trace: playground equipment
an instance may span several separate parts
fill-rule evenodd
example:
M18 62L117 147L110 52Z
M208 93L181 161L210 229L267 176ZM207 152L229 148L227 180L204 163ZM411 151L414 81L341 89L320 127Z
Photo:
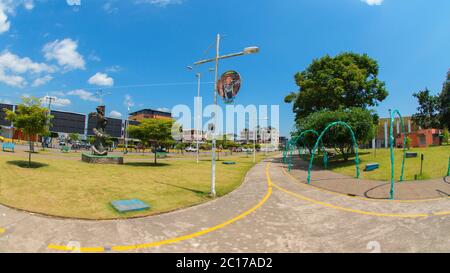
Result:
M394 159L395 161L394 150L394 145L395 139L393 135L393 127L395 119L394 118L396 114L399 116L403 135L404 136L403 147L403 155L402 166L401 170L400 181L403 181L404 175L404 166L406 155L406 146L407 140L403 119L400 113L396 108L392 112L391 108L389 111L390 115L390 149L391 171L391 179L390 200L394 199L395 191L395 164Z
M350 131L352 140L356 155L355 161L356 169L356 177L359 178L360 174L359 164L358 149L358 145L353 131L350 126L346 123L341 121L337 121L330 124L323 130L316 142L312 152L310 161L308 171L307 183L310 184L311 172L315 152L318 148L318 146L326 132L331 128L335 126L340 125L345 126Z
M447 176L450 176L450 156L449 158L449 162L448 167Z
M319 134L317 131L313 130L305 130L298 135L291 139L288 143L283 154L283 162L284 164L288 163L288 171L291 171L292 167L292 161L293 151L297 148L299 155L299 157L303 159L303 151L306 150L306 144L304 143L303 138L306 134L313 134L317 136L318 138ZM326 170L328 166L328 155L323 145L322 144L322 149L324 153L324 166ZM300 140L303 144L303 147L299 147L298 143ZM286 157L289 155L289 158Z
M366 163L365 170L366 171L372 171L379 168L379 163L368 163L367 165Z
M15 148L15 147L14 143L8 143L10 142L6 143L6 142L2 144L2 149L4 152L8 150L9 151L14 152Z

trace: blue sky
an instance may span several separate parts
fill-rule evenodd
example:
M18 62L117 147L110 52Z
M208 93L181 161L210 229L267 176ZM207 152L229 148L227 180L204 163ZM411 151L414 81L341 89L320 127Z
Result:
M427 87L435 93L440 92L446 73L450 67L450 1L442 0L245 0L212 1L208 0L0 0L0 99L5 102L18 102L21 95L43 96L47 94L59 97L55 107L62 110L86 113L93 111L98 102L93 93L101 87L113 95L105 97L108 110L126 115L126 101L132 101L134 111L140 108L170 108L178 104L193 105L196 88L194 73L187 70L186 66L199 59L213 56L213 50L208 48L213 44L217 33L223 34L222 53L241 51L244 47L255 45L261 48L260 54L225 60L221 64L220 71L235 69L241 73L244 82L236 104L280 104L281 132L286 136L293 126L292 106L282 102L285 95L297 89L293 79L295 73L306 68L311 61L326 54L334 55L347 50L367 54L379 61L381 80L385 81L390 95L377 109L381 116L386 116L388 108L398 108L405 116L414 113L417 105L411 93ZM209 67L204 65L203 99L205 103L212 101L213 75L207 71Z

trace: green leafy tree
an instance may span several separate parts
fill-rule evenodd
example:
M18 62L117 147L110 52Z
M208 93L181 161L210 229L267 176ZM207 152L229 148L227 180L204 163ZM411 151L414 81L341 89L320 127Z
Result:
M445 128L442 134L443 136L443 142L447 144L449 144L450 138L450 134L448 129L446 128Z
M357 107L366 108L370 106L376 106L388 96L388 92L385 88L385 83L378 79L379 68L377 62L366 54L362 55L353 53L343 53L333 57L325 56L312 62L307 69L295 75L295 81L299 88L299 92L294 92L285 97L285 103L293 103L293 110L296 115L296 120L304 118L317 111L324 110L337 110L342 108Z
M44 134L48 131L48 126L52 117L48 112L47 108L41 107L41 101L37 98L22 98L22 103L18 105L15 112L4 108L6 115L6 120L13 122L15 127L21 130L28 137L29 143L29 155L28 166L31 167L31 155L34 150L34 146L33 137Z
M439 98L440 102L439 109L440 112L439 117L441 128L450 128L450 69L447 74L447 79L443 85L443 89L441 93Z
M435 128L440 128L439 113L439 96L430 95L430 90L426 89L413 94L413 95L418 101L420 107L417 108L418 112L412 116L413 121L419 126L424 129Z
M185 147L186 149L189 145L189 143L181 142L180 142L175 145L175 149L179 150L181 154L184 154Z
M358 144L367 142L374 137L375 126L373 120L373 113L368 110L360 108L351 108L333 111L328 111L324 110L314 113L303 119L297 122L297 127L299 131L310 130L314 130L321 133L330 123L338 121L346 122L352 129ZM342 154L346 162L353 151L353 143L349 130L343 126L336 126L329 129L322 139L324 146L330 148L334 148L336 152ZM310 135L312 141L309 144L311 149L318 137L314 135Z
M139 139L143 145L148 147L153 145L154 149L154 164L157 165L157 150L158 146L168 140L172 139L172 132L173 120L159 119L144 119L139 125L135 126L129 126L129 135L133 138Z
M76 133L71 133L69 136L70 140L73 142L81 141L80 140L80 135Z
M409 151L411 144L411 138L410 137L406 137L406 147Z

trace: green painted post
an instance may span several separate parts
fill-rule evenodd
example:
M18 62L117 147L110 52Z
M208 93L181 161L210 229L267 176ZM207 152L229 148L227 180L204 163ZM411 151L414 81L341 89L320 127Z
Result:
M449 158L449 162L448 167L447 176L450 176L450 156Z
M311 172L313 162L314 158L315 152L318 148L318 146L325 133L332 127L336 126L337 125L342 125L349 129L351 136L356 155L355 161L356 169L356 177L359 178L360 174L359 164L358 147L354 133L350 126L346 123L341 121L337 121L332 123L328 125L320 135L314 146L311 157L308 170L307 182L310 184Z
M393 124L394 120L392 114L392 112L389 108L390 120L390 139L389 137L390 145L390 151L391 171L391 180L390 195L390 199L392 200L394 199L395 189L394 172L394 168L395 164L394 161L393 142Z
M396 109L393 110L389 109L390 119L390 138L389 136L390 144L390 149L391 171L391 180L390 199L392 200L394 199L395 191L395 165L394 144L395 140L393 134L393 126L395 121L394 117L396 113L399 116L404 137L403 146L403 155L401 173L400 177L400 181L404 181L404 169L406 154L406 145L407 139L404 124L403 119L399 111Z

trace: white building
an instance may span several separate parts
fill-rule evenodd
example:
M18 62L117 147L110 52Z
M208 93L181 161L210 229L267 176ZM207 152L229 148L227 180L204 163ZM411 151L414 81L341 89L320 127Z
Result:
M273 151L278 150L279 144L279 132L276 128L270 127L263 127L258 130L251 130L245 129L240 132L240 142L250 143L256 140L257 144L261 144L261 150Z

